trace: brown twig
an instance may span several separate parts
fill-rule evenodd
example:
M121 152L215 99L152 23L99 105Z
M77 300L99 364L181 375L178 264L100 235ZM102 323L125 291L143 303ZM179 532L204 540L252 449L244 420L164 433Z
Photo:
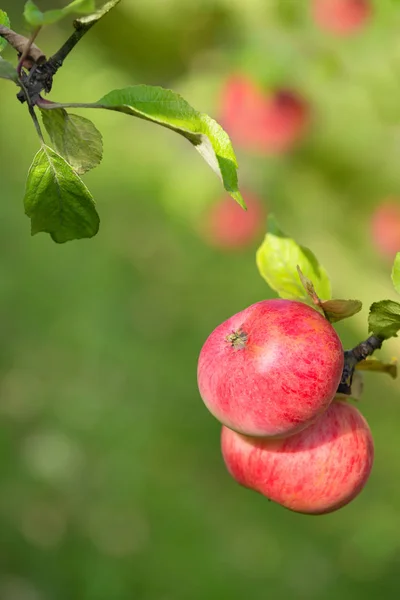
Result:
M0 24L0 37L2 37L22 56L26 48L29 48L27 56L25 58L25 65L29 70L35 63L39 65L46 62L46 56L36 45L30 42L29 38L27 38Z
M31 47L32 47L33 43L41 29L41 27L39 27L34 30L29 39L28 39L24 49L20 57L19 62L17 66L17 71L19 76L21 76L22 69L28 56L29 56Z

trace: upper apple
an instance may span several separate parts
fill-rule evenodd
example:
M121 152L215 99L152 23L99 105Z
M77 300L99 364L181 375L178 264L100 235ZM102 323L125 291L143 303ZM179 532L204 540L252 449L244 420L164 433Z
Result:
M303 303L289 300L275 299L259 302L238 313L217 327L210 335L203 346L198 360L198 384L201 397L212 414L222 423L230 428L247 435L269 437L288 436L306 427L325 411L334 397L342 375L344 355L340 339L331 325L320 313Z
M291 150L303 135L309 123L310 112L308 104L299 94L292 90L282 89L270 90L267 94L250 78L244 75L236 74L228 78L223 87L220 99L220 121L237 146L255 152L265 154L279 154Z
M315 22L325 31L338 35L343 36L352 34L361 28L372 14L372 6L370 0L313 0L313 10Z

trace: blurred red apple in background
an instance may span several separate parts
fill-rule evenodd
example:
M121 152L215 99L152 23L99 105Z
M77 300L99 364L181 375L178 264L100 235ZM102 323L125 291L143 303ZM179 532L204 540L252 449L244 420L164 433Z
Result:
M311 514L323 514L339 509L351 501L360 493L367 481L373 465L374 449L372 434L365 419L355 407L345 402L334 401L320 418L306 429L288 438L272 440L246 437L231 430L226 427L222 427L221 444L223 457L228 470L233 477L239 484L259 492L272 500L293 511Z
M266 210L261 201L254 195L245 192L243 196L247 206L247 212L242 208L229 196L223 197L216 203L209 208L203 224L203 233L208 242L215 246L226 249L242 248L250 244L260 236L265 229L266 215Z
M372 239L376 248L381 254L389 259L394 259L397 252L400 252L400 200L388 199L375 209L371 219L371 231Z
M338 35L349 35L360 29L370 17L372 10L371 4L369 0L314 0L313 5L313 14L315 22L322 30Z
M211 413L223 424L247 435L268 437L290 435L306 427L325 411L333 399L341 379L344 361L344 353L340 339L331 324L315 309L301 302L281 299L272 299L258 302L231 317L221 324L209 335L201 350L198 363L198 386L203 401Z
M308 123L309 111L306 102L297 94L289 90L277 90L266 94L249 78L244 75L234 75L226 81L221 94L220 103L220 121L237 146L248 150L266 154L280 153L290 150L303 134Z

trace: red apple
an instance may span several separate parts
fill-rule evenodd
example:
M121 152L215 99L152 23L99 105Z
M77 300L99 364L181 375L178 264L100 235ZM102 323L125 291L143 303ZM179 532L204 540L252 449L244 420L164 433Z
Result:
M372 7L369 0L314 0L313 7L313 14L315 22L325 31L338 35L349 35L361 28L371 15Z
M221 111L220 120L236 145L245 149L261 153L280 153L291 149L302 135L308 123L308 108L305 102L300 96L289 90L276 90L266 94L249 78L243 75L234 75L225 82L220 99Z
M270 437L291 435L306 427L327 409L335 394L341 378L344 361L344 353L339 337L329 322L313 308L300 302L280 299L272 299L258 302L233 316L218 326L210 335L203 346L198 360L198 384L201 397L212 414L223 424L246 435Z
M372 239L377 249L381 254L389 259L394 259L397 252L400 252L400 200L390 199L378 206L372 216L371 223L371 231Z
M247 207L247 212L242 208L228 196L222 198L210 208L206 216L203 228L204 234L206 238L212 245L226 249L241 248L248 245L256 239L262 232L265 228L266 212L261 202L256 196L246 193L243 194Z
M307 105L302 98L293 92L286 90L278 90L266 97L263 113L259 125L259 148L266 153L280 153L289 151L302 136L308 124L309 117Z
M344 402L335 401L317 421L306 429L286 439L268 440L243 436L225 427L222 428L221 442L223 458L229 472L239 484L259 492L272 500L293 511L311 514L323 514L339 509L355 498L366 484L372 468L374 453L373 438L367 422L358 410L353 406Z

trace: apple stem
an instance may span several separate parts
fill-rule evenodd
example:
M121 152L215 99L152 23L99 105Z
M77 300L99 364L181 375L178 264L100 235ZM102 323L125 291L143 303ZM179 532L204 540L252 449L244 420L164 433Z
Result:
M366 340L362 342L352 349L344 352L344 366L341 380L337 392L346 395L351 395L351 386L356 365L364 360L369 356L371 356L374 352L382 347L383 339L378 336L372 335Z

